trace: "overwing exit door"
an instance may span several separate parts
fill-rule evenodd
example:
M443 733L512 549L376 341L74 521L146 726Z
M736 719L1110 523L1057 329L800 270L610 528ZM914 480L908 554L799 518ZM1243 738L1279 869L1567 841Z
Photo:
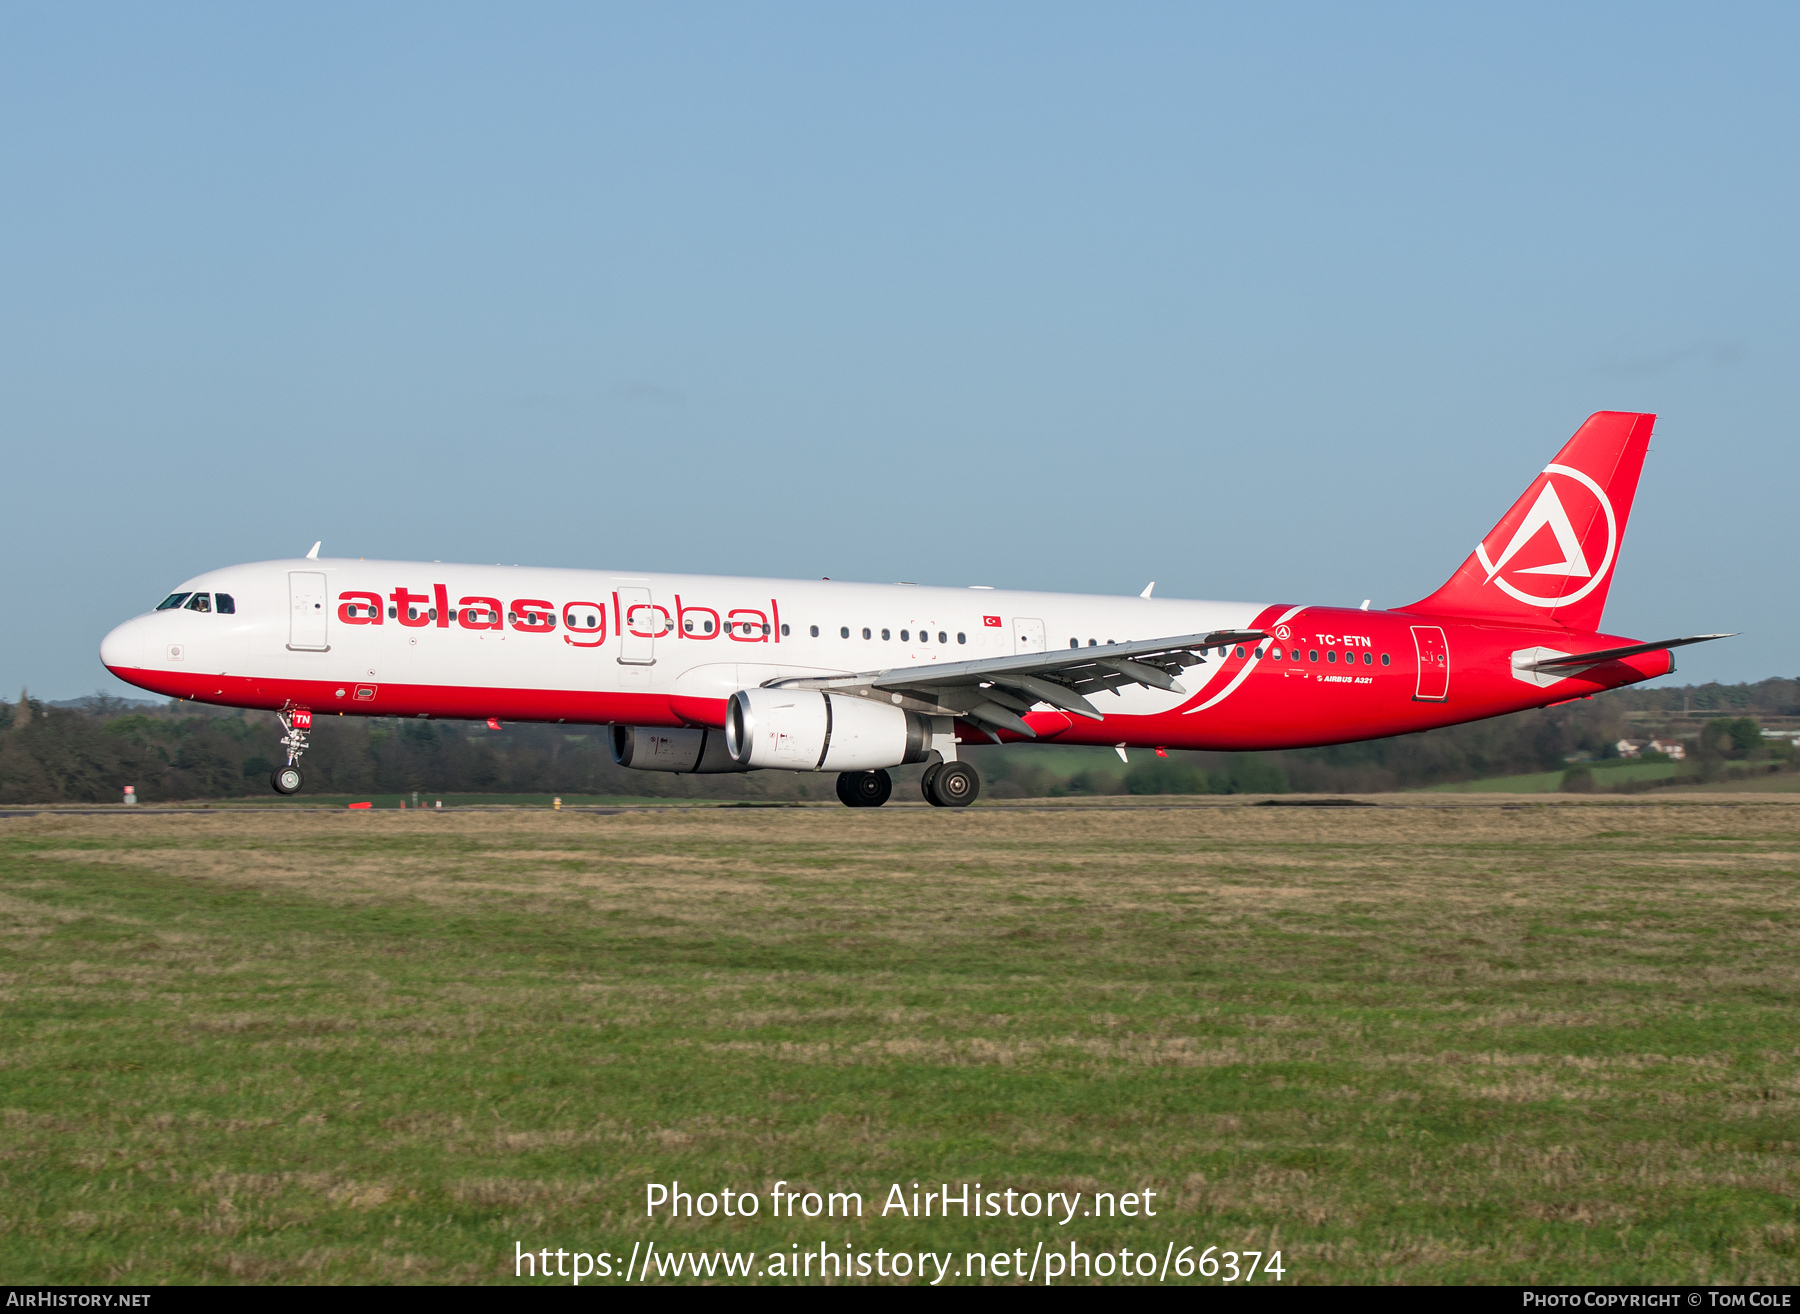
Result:
M1418 673L1414 699L1419 701L1447 702L1448 682L1448 661L1447 646L1443 630L1435 626L1412 626L1411 630L1414 640L1418 663Z
M287 645L291 651L329 651L327 623L329 613L325 573L321 572L289 571L290 593L290 636Z
M1015 654L1032 653L1041 653L1046 650L1045 629L1044 622L1040 619L1015 617L1012 622L1015 642Z
M615 591L620 611L618 619L621 642L619 664L648 666L655 663L654 641L666 628L666 612L652 603L650 591L644 588L621 588Z

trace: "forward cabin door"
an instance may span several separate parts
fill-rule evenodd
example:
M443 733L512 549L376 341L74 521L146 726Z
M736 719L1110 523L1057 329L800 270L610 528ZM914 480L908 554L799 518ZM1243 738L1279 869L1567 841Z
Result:
M1015 617L1012 622L1015 644L1015 654L1034 653L1042 653L1046 650L1045 629L1044 622L1040 619Z
M655 663L655 636L663 630L663 612L653 605L650 592L647 588L627 587L616 590L620 612L618 619L621 641L619 664L647 666Z
M1414 640L1418 663L1417 683L1414 699L1418 701L1439 702L1447 701L1449 672L1447 646L1443 630L1435 626L1412 626L1411 630Z
M289 650L306 651L328 651L327 620L329 613L325 573L309 571L293 571L289 573L290 595L290 635L288 643Z

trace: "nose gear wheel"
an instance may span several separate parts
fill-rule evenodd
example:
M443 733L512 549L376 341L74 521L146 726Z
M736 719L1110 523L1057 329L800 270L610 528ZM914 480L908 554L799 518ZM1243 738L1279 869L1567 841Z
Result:
M287 764L275 769L271 776L271 786L278 794L289 795L297 793L302 787L303 777L298 767L299 760L308 747L311 716L310 710L300 708L285 708L275 713L285 733L278 743L287 750Z

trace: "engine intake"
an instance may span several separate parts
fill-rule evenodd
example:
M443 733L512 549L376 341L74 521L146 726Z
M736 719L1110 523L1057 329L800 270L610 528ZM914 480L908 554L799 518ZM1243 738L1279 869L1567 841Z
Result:
M746 769L778 769L800 771L838 771L871 770L925 761L930 754L932 733L930 718L868 699L819 691L757 688L735 691L728 703L725 740L733 760Z
M641 727L614 724L611 728L610 744L612 759L620 766L641 770L699 774L735 773L754 769L734 761L727 749L726 735L717 729Z

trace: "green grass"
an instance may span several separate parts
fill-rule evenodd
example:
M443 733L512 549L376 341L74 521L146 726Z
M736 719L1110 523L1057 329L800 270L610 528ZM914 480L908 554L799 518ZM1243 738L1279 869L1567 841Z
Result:
M418 806L429 809L440 801L445 809L477 806L541 807L549 811L558 797L565 807L588 806L648 806L659 805L716 806L715 800L637 796L550 794L466 794L422 791L418 795ZM243 799L221 801L218 806L320 807L343 807L352 802L371 802L376 808L397 809L404 803L409 810L415 805L412 793L368 793L353 795L303 794L284 798L271 792Z
M627 1255L635 1244L786 1254L794 1247L995 1252L1050 1244L1163 1253L1168 1244L1283 1251L1288 1282L1791 1283L1800 1278L1800 1045L1795 1032L1800 806L1606 800L1519 808L1419 797L1380 810L1211 806L1175 811L692 811L664 814L218 814L1 820L0 1263L10 1282L512 1281L514 1244ZM777 1180L883 1200L891 1184L981 1182L987 1190L1158 1191L1156 1219L771 1219L646 1220L644 1183L679 1179L685 1190L769 1190Z
M1428 786L1413 792L1462 793L1545 793L1559 791L1564 772L1559 770ZM1605 761L1590 763L1598 790L1605 790L1627 782L1668 779L1683 771L1679 763L1666 762Z

